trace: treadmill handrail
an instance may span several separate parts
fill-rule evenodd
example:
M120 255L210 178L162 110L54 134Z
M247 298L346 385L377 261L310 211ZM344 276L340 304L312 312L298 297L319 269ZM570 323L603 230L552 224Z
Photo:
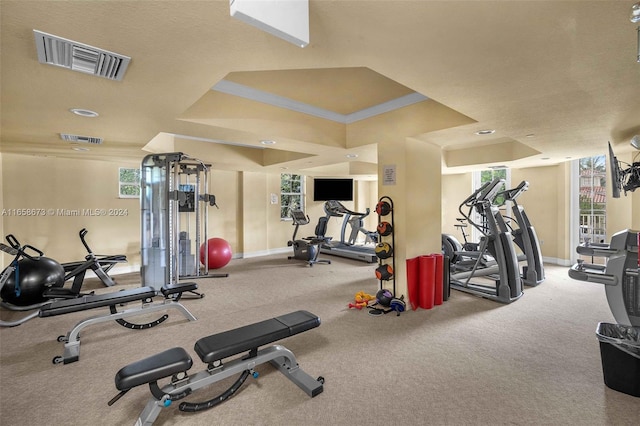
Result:
M324 209L327 214L331 216L340 217L345 214L355 216L359 216L366 217L370 212L368 211L364 213L358 212L353 211L345 207L343 204L336 200L327 200L324 205Z

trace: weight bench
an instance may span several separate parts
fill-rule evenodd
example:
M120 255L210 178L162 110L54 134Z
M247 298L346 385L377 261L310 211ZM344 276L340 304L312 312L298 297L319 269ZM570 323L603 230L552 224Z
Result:
M39 317L44 318L103 307L110 307L110 314L94 316L81 321L74 326L65 336L59 336L57 340L65 343L63 355L54 357L52 361L55 364L68 364L79 360L80 348L80 340L79 335L81 330L91 325L114 320L119 324L129 329L145 329L153 327L163 322L169 317L166 313L154 321L142 324L138 324L127 321L123 318L172 309L178 309L190 322L197 319L178 301L183 292L194 291L198 286L194 283L180 283L164 287L158 292L152 287L143 287L97 295L92 294L72 299L64 299L42 306L37 313ZM118 312L116 306L135 301L142 301L142 306ZM159 295L160 292L164 297L164 301L157 303L153 303L153 298Z
M176 347L128 365L119 370L115 377L115 386L121 392L108 403L109 407L135 386L148 384L152 395L138 419L135 425L152 425L164 407L168 407L174 401L185 398L194 391L222 380L235 374L240 374L235 383L227 390L218 396L207 401L195 403L183 401L178 408L184 412L196 412L211 408L231 397L251 374L255 379L259 376L254 370L255 366L269 362L311 397L315 397L323 391L324 378L320 377L314 379L300 368L293 353L284 347L276 344L263 349L257 348L319 326L320 319L308 311L297 311L288 314L199 339L195 344L194 350L203 362L207 364L206 369L191 376L186 372L192 367L193 360L182 347ZM157 381L171 376L171 382L160 389ZM222 359L247 352L248 354L223 364Z

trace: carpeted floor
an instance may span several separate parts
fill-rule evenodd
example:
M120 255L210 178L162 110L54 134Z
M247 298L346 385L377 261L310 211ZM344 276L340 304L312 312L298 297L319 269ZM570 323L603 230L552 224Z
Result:
M535 288L526 288L524 297L512 304L504 305L453 290L449 301L432 309L375 317L346 307L357 291L376 293L375 265L332 257L332 264L308 267L283 255L233 260L224 270L230 277L197 280L205 298L180 301L199 319L191 323L172 311L167 322L148 330L128 330L110 321L84 329L79 363L52 365L53 357L62 354L63 344L56 341L79 321L107 309L34 319L17 327L0 329L0 422L3 426L24 425L133 425L150 395L147 387L136 387L110 408L106 403L115 395L114 376L121 366L178 345L186 349L194 359L191 374L205 369L192 348L198 338L301 309L315 313L323 320L320 327L279 342L294 352L302 368L313 377L325 377L324 392L312 400L270 365L258 366L259 379L249 379L237 394L216 408L195 414L179 412L176 403L162 411L155 425L363 425L380 424L497 425L636 425L640 416L640 399L608 389L604 384L596 329L598 322L613 322L602 285L571 280L565 267L546 265L547 280ZM106 288L92 280L85 286L101 293L139 286L138 275L116 276L117 288ZM193 393L186 401L205 401L228 387L229 381ZM7 321L25 314L1 310L0 319Z

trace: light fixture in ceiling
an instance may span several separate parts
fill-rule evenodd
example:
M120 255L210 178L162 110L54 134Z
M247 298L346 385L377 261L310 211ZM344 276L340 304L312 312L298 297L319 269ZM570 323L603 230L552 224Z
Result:
M640 21L640 2L638 2L633 5L632 5L630 17L630 21L633 23L639 23Z
M300 47L303 48L309 44L309 0L266 1L246 0L230 0L230 16Z
M33 29L38 59L40 63L52 65L113 80L119 81L123 78L131 58L71 40L39 31Z
M86 136L70 134L65 133L61 133L60 138L65 141L76 143L84 143L97 145L102 144L104 138L96 137Z
M633 4L631 9L630 20L633 23L640 23L640 2L636 2L638 3ZM637 62L640 63L640 24L637 28Z
M84 117L88 117L93 118L93 117L97 117L100 115L96 112L91 110L86 109L74 108L73 108L69 110L69 111L77 115Z
M346 157L351 159L356 158L358 158L358 154L347 154Z
M530 138L536 137L534 136L536 135L532 133L530 134L525 135L525 137Z
M542 157L541 160L550 160L550 157Z
M480 130L474 133L477 135L487 135L495 133L495 130L489 129L483 129L485 130Z
M261 140L260 143L264 145L274 145L277 143L273 140Z

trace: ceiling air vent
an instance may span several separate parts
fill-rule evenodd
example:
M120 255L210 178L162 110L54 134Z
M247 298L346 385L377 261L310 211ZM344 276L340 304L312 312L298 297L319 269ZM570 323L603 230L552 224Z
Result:
M69 134L61 133L60 135L61 139L70 142L80 143L97 144L102 144L103 138L84 136Z
M75 71L91 74L113 80L121 81L132 58L59 37L36 30L34 30L34 34L39 62L62 67Z

